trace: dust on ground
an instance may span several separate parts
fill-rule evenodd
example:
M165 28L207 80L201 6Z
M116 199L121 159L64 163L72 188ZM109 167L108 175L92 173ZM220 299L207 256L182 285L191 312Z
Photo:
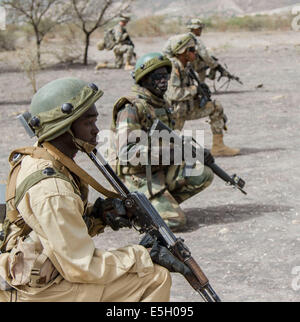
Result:
M228 132L225 136L225 141L229 146L241 148L241 155L228 158L216 158L216 163L230 174L236 173L246 181L247 196L227 186L217 176L209 188L182 204L188 220L186 230L175 235L183 238L210 281L213 287L223 301L237 302L268 301L300 301L300 295L300 228L300 167L299 133L300 115L300 72L299 65L300 49L299 32L272 32L246 33L205 33L202 38L206 45L213 50L213 54L244 82L243 87L233 81L227 91L214 96L222 103L229 119ZM4 181L8 172L7 158L10 150L21 146L33 144L34 140L29 139L16 120L16 115L28 109L32 94L29 82L23 74L2 62L0 77L1 90L0 95L0 135L1 139L0 162L0 179ZM94 62L87 67L79 66L59 67L43 70L37 77L39 87L58 77L73 76L95 83L106 92L97 105L100 113L99 127L109 129L113 104L120 96L128 94L133 81L129 72L121 70L104 70L94 73ZM125 229L116 233L107 228L106 233L94 239L97 246L104 249L114 248L138 242L140 236L133 230ZM171 301L193 302L201 300L181 275L173 274ZM139 56L151 51L160 51L167 38L134 39ZM211 147L211 135L208 123L204 119L186 122L188 129L205 129L205 147ZM97 52L95 40L90 53L91 61L113 60L113 52ZM80 156L78 159L88 171L105 184L103 179L88 160ZM91 197L92 202L98 196L92 190Z

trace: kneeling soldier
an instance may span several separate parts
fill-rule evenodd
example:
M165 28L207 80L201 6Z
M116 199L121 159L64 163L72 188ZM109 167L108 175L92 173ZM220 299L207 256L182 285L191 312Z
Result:
M174 116L172 110L164 98L171 69L171 61L160 53L150 53L143 56L137 61L134 72L135 84L132 89L133 95L126 97L121 97L116 103L113 110L110 162L111 166L115 166L117 173L129 188L145 193L170 228L174 231L182 229L186 223L186 217L179 204L206 188L212 183L213 175L211 169L200 164L194 170L198 171L196 175L189 176L186 162L174 163L171 156L175 153L169 146L149 147L149 141L141 140L138 144L136 139L138 134L148 137L153 122L158 118L172 129L177 129L180 122ZM152 164L142 160L150 151ZM161 162L165 155L170 155L169 163Z
M191 68L190 63L196 59L196 46L195 37L190 33L182 35L180 35L171 38L169 48L172 55L170 59L172 63L172 71L168 85L168 89L165 96L169 103L177 114L180 121L179 129L183 128L184 124L186 120L201 119L199 118L209 117L210 119L211 130L213 135L211 153L214 156L233 156L239 154L240 150L226 146L223 140L223 132L226 127L226 123L227 117L225 116L223 107L219 101L203 100L197 86L189 73L188 69ZM207 90L209 91L208 87L206 86Z

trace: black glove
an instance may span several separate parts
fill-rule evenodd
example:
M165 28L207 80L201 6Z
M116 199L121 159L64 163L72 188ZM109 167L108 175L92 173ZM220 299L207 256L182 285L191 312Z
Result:
M153 262L162 266L166 268L171 272L175 272L180 273L185 276L191 275L193 273L192 272L189 267L182 262L177 258L165 247L161 245L160 245L158 241L155 241L152 248L150 252L150 256Z
M208 166L212 165L213 164L215 160L214 158L208 149L204 148L204 164Z
M151 248L153 245L155 241L155 240L148 232L141 240L139 244L145 247L146 248Z
M98 218L100 217L104 224L110 226L113 230L117 231L121 228L127 227L132 228L132 224L130 222L126 217L126 210L121 200L116 198L111 198L103 199L99 197L94 204L91 214L92 217Z
M211 92L208 86L204 83L200 83L198 86L198 95L207 97L209 100L211 96ZM203 94L204 92L204 96Z

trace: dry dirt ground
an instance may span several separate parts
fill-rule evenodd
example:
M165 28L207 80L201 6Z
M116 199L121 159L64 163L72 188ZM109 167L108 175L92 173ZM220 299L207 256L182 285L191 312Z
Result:
M245 82L243 86L232 82L229 91L213 96L220 100L230 121L225 140L231 146L241 148L241 155L229 158L217 158L215 162L230 174L237 173L246 181L247 196L224 185L223 181L217 177L209 188L182 204L188 219L187 229L176 234L183 238L209 279L211 284L223 301L236 302L289 301L300 301L300 199L299 195L300 181L299 161L300 157L299 143L300 105L300 71L299 67L300 47L299 32L264 32L260 33L205 33L202 39L220 61L227 64L231 72L236 74ZM1 139L0 162L0 179L5 180L8 171L7 158L9 151L17 147L34 143L16 121L16 115L29 107L31 95L31 88L24 74L2 62L0 77L0 135ZM130 73L122 70L104 70L94 74L94 63L86 67L78 66L43 70L37 77L39 87L58 77L72 76L95 82L106 93L98 104L100 114L99 127L106 130L110 125L112 104L121 96L128 93L132 84ZM138 242L140 236L133 230L125 229L117 233L107 229L106 233L95 239L97 246L107 249ZM195 302L202 300L181 276L173 274L171 301ZM138 56L151 51L160 51L166 38L134 39ZM186 122L188 129L205 129L205 145L209 148L211 144L211 135L208 123L204 119ZM113 52L97 52L94 42L90 55L92 61L113 59ZM88 160L78 157L85 168L103 183L103 179ZM95 200L97 194L92 191L91 200Z

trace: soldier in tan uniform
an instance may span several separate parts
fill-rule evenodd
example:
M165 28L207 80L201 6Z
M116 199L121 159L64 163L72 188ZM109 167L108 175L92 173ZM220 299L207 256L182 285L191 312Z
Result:
M196 58L191 64L194 70L198 73L199 79L201 82L205 82L206 75L206 71L208 68L215 69L217 68L219 64L210 54L202 40L200 39L202 32L203 28L205 28L205 24L199 19L192 19L187 23L187 27L189 30L189 32L194 39L196 44ZM172 52L171 47L172 38L170 38L165 45L163 49L164 54L171 58L173 56Z
M223 133L225 128L226 118L221 102L203 99L202 93L198 92L198 88L195 82L189 74L190 63L196 59L196 45L195 37L189 33L188 34L178 35L172 38L170 44L170 50L172 57L170 59L172 63L172 71L170 79L168 83L168 89L165 94L165 97L173 108L180 122L179 128L183 128L185 121L207 117L211 118L210 119L211 130L213 135L211 153L214 156L233 156L238 154L240 150L226 146L223 141ZM205 83L202 83L205 91L209 91L209 90Z
M103 68L109 68L113 69L115 68L120 69L124 66L124 70L131 70L135 67L131 63L132 59L134 55L134 45L125 27L130 20L130 17L126 16L122 16L118 24L114 27L112 32L114 36L114 42L113 50L115 57L115 64L103 63L98 63L94 70L97 70ZM104 49L104 42L101 47L98 43L98 49L100 50ZM124 64L124 55L125 57L125 67Z
M137 61L134 72L135 85L133 86L131 96L121 97L116 103L113 110L111 150L110 164L115 167L119 176L132 191L137 190L146 194L151 202L170 228L174 231L180 230L186 225L186 217L179 204L208 187L213 179L213 174L210 168L201 164L196 165L197 175L189 176L187 172L187 164L181 160L176 165L172 157L164 163L161 159L173 150L168 146L150 146L147 139L152 125L157 118L173 129L178 129L181 121L174 118L173 111L164 98L164 94L167 88L167 84L170 74L171 62L160 53L150 53L143 56ZM142 140L137 144L135 135L146 134L146 141ZM149 151L151 151L151 162L142 163ZM208 159L211 154L207 153Z
M116 194L102 187L73 161L78 151L89 152L96 147L98 130L96 123L98 114L95 103L104 93L94 84L90 84L75 78L63 78L48 83L37 92L31 101L29 125L39 140L34 146L17 149L12 152L9 159L12 168L8 179L6 197L6 215L0 236L0 302L15 301L21 302L44 301L169 301L171 282L169 271L155 262L165 266L170 270L183 273L189 272L186 265L182 264L172 255L163 256L163 263L158 257L160 249L147 249L141 245L132 245L108 251L96 248L92 237L102 232L108 224L115 230L124 227L130 227L129 221L114 207L108 206L120 201ZM104 200L100 197L93 206L88 204L88 185L92 186L108 198Z

